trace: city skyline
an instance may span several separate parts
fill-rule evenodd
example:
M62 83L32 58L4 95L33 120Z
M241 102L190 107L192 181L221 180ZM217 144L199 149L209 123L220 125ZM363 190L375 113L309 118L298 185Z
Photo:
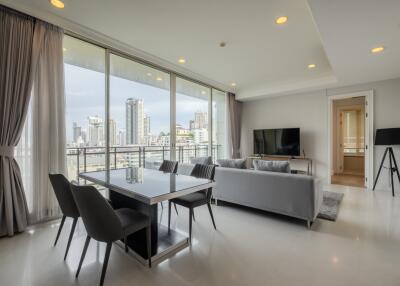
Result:
M124 130L118 126L113 118L109 119L110 146L146 145L169 145L169 133L160 132L159 134L155 134L151 133L151 117L137 110L143 109L143 100L130 98L126 101L126 122ZM76 122L72 122L72 127L73 139L67 142L70 145L98 147L105 146L105 132L103 119L97 116L87 116L87 126L79 126ZM188 121L189 128L185 128L180 124L176 124L177 143L192 143L199 144L208 142L208 113L196 111L193 115L193 119Z
M151 129L153 134L158 134L161 132L168 133L170 128L170 103L169 90L165 90L112 76L110 87L110 116L115 122L118 127L116 131L117 134L124 129L125 115L125 103L128 98L142 98L144 103L144 114L147 114L151 119ZM67 109L66 116L67 122L75 122L82 128L86 125L87 117L92 116L98 117L104 120L105 108L105 98L103 86L104 82L104 74L99 72L93 71L87 72L86 69L66 64L65 67L66 73L66 91ZM208 101L188 96L181 94L177 94L177 114L176 122L189 129L191 125L189 121L194 119L193 114L198 111L205 112L208 110ZM67 127L67 138L69 142L73 141L73 128Z

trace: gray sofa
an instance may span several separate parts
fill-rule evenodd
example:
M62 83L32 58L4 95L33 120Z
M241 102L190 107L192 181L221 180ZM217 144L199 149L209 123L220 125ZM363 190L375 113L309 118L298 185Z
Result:
M314 178L310 176L285 173L280 173L247 169L240 169L217 167L215 175L216 186L213 190L213 195L216 199L245 206L251 207L306 220L308 228L317 217L322 201L323 197L320 180Z

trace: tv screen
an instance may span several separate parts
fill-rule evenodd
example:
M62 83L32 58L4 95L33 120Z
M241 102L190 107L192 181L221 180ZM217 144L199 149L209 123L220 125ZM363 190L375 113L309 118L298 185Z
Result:
M254 154L274 155L289 156L300 156L300 128L283 128L281 129L270 129L254 130Z

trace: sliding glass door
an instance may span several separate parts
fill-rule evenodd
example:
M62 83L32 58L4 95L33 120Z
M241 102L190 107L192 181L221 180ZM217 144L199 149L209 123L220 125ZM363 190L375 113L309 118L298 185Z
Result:
M163 159L174 159L182 163L189 163L193 157L212 156L214 160L225 157L226 149L227 120L226 93L198 83L174 74L137 61L132 58L69 36L64 36L64 46L66 109L67 150L68 177L75 180L80 172L100 170L108 168L121 168L129 166L142 166L148 168L158 168Z
M170 78L169 74L120 56L111 53L110 58L110 89L109 112L109 140L110 168L117 168L131 166L144 166L148 168L158 168L163 159L170 159L170 153Z

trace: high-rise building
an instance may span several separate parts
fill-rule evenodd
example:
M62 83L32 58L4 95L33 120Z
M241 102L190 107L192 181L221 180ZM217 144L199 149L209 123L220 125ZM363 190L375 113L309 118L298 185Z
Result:
M79 126L78 126L77 122L73 122L73 142L76 143L77 143L82 134L82 128Z
M138 144L142 144L143 140L144 132L144 115L143 100L141 99L128 98L126 102L126 145Z
M109 121L109 130L110 146L112 146L116 145L117 141L116 123L114 119L110 118Z
M89 133L89 138L88 140L89 146L104 146L104 132L103 119L99 117L95 116L90 116L88 117Z
M207 128L208 126L208 113L206 112L195 112L194 117L195 115L194 122L194 128L192 129L200 129Z
M193 135L194 143L197 144L204 144L208 143L208 130L204 128L202 129L197 129L193 130Z
M126 144L126 135L124 131L119 131L117 140L116 144L117 142L117 145L121 146L125 146Z
M81 130L82 143L85 145L87 142L87 131L84 129Z
M195 129L195 124L194 120L190 120L189 123L189 129L191 130Z
M151 123L150 116L147 115L147 113L144 117L144 136L149 136L151 133Z

